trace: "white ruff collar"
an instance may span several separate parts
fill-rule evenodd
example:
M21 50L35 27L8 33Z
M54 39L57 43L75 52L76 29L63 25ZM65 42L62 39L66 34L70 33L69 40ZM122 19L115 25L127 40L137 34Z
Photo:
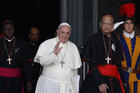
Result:
M123 34L128 38L132 38L130 39L134 38L135 34L135 31L134 31L130 34L124 31L123 30Z

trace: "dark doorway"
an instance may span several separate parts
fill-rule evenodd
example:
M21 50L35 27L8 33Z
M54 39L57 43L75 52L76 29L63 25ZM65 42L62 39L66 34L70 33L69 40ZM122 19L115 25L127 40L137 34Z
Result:
M57 29L57 25L59 24L60 20L60 0L26 0L1 0L0 3L0 17L1 21L7 18L9 18L13 19L16 23L16 36L25 40L27 39L27 34L31 26L35 26L39 27L41 34L41 40L44 41L45 39L53 37L56 29Z
M139 0L135 0L136 7L136 11L135 16L137 24L140 24L140 10L139 12L140 6L140 1Z

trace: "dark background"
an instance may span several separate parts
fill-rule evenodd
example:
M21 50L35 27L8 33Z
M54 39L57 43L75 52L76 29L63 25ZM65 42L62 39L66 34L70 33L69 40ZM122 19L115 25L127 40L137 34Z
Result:
M1 22L6 19L11 19L15 21L16 25L16 36L25 40L27 40L27 36L29 29L31 26L35 26L39 27L41 34L41 39L42 41L48 38L49 38L53 37L58 25L60 22L60 1L58 0L24 0L1 0L0 3L0 22Z
M60 15L61 10L60 5L61 0L1 0L0 3L0 23L4 20L8 18L10 18L14 20L16 24L16 36L22 39L27 40L27 36L29 29L31 26L35 26L39 27L41 34L41 41L43 41L49 38L54 37L54 34L60 21L61 16ZM98 0L98 16L99 20L103 15L107 13L111 13L115 18L115 21L119 21L119 17L120 18L118 10L122 2L127 1L134 1L136 4L136 14L135 16L137 24L140 24L140 15L139 11L140 5L139 0ZM85 34L89 30L89 33L92 32L92 11L92 0L84 0L83 7L84 14L82 15L84 16L82 20L85 22L86 19L86 23L83 26L84 30L85 29ZM86 34L83 35L86 35L88 38L88 35Z
M140 0L134 0L134 1L136 5L136 11L135 15L136 21L139 25L140 23Z
M140 24L140 0L98 0L98 13L99 21L100 19L104 14L108 14L108 13L113 15L113 16L115 20L115 22L119 21L120 19L119 9L122 4L130 3L134 3L135 5L136 10L135 13L135 17L137 24Z

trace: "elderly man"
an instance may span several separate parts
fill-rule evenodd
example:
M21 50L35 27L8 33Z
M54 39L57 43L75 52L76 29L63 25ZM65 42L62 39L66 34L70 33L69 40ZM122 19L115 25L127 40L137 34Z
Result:
M87 77L85 83L84 85L83 83L83 89L82 87L81 93L124 93L124 90L122 80L120 76L120 73L122 76L121 62L123 59L123 53L121 52L121 48L119 40L116 35L115 36L112 32L113 25L114 23L113 18L111 15L107 14L102 17L100 25L101 30L98 31L98 33L91 36L87 43L85 45L82 55L82 57L88 60L89 62L89 66L90 72Z
M61 23L58 28L57 33L57 37L47 40L41 44L35 57L34 61L39 63L43 66L43 70L41 75L38 80L37 84L36 91L35 93L78 93L78 82L79 76L77 75L77 71L81 66L81 61L79 53L77 48L75 44L69 41L68 40L71 33L71 26L67 23Z

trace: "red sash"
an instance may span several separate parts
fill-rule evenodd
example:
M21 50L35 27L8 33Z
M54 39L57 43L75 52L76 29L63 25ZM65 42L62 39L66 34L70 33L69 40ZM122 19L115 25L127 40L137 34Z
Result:
M21 69L17 68L18 69L14 68L8 68L0 67L0 76L5 77L16 77L21 78Z
M104 66L102 65L98 65L97 67L99 71L101 74L102 75L112 77L114 77L119 80L120 85L122 92L123 93L125 93L125 91L121 80L120 75L117 69L117 66L108 64Z

